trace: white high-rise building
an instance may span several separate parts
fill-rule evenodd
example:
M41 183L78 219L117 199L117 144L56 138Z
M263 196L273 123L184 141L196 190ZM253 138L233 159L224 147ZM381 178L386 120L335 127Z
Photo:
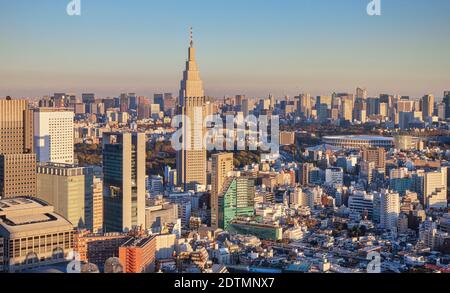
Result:
M447 208L447 167L442 167L439 171L429 172L425 173L424 182L424 196L425 204L427 208L443 209Z
M380 198L380 224L382 228L386 229L391 230L397 227L397 222L400 212L400 198L398 193L394 193L386 190L382 190Z
M68 164L74 164L74 128L73 126L74 112L70 110L58 108L39 108L34 113L34 132L35 150L38 162L46 162Z
M342 185L343 183L343 169L341 168L327 168L325 172L325 182L328 184L335 184Z

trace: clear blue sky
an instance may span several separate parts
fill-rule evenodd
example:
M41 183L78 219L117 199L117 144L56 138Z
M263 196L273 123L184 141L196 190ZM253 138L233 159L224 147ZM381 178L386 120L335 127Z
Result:
M55 92L92 92L113 96L126 91L147 95L162 91L177 93L187 51L189 27L193 25L198 58L207 94L217 96L242 94L263 96L272 93L277 95L309 92L314 95L327 94L333 91L354 91L357 86L367 87L369 94L376 95L382 92L418 96L431 92L440 97L443 91L450 88L450 0L382 0L382 17L369 17L366 13L367 0L107 0L82 0L82 16L70 17L65 13L68 0L0 0L0 96L39 96Z

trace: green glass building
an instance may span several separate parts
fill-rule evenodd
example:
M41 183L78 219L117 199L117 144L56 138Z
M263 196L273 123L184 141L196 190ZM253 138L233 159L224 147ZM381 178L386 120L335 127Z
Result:
M237 218L248 217L253 217L255 213L254 203L255 191L255 183L253 178L245 177L231 177L226 180L222 193L219 196L219 228L226 230L229 228L230 222Z

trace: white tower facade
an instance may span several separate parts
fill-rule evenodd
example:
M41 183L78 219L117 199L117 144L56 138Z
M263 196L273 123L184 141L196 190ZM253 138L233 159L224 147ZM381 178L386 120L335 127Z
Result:
M38 108L34 114L34 134L35 150L38 162L46 162L68 164L74 164L74 133L73 126L74 112L66 109L50 108Z
M381 194L380 203L380 223L382 228L392 230L397 227L397 222L400 212L400 198L398 193L392 193L384 189Z
M203 88L203 83L200 77L199 69L195 57L195 50L192 38L192 30L191 33L191 39L188 54L188 59L181 83L179 102L179 112L182 116L182 147L177 153L177 173L178 185L183 186L185 190L194 190L197 186L207 186L206 165L207 154L204 139L206 131L204 120L207 115L206 101Z

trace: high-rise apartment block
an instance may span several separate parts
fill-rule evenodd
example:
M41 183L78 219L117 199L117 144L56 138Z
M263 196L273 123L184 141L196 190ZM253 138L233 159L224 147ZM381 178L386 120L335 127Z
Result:
M400 198L398 193L394 193L386 190L381 191L380 204L380 222L381 226L385 229L392 230L397 227L397 222L400 212Z

